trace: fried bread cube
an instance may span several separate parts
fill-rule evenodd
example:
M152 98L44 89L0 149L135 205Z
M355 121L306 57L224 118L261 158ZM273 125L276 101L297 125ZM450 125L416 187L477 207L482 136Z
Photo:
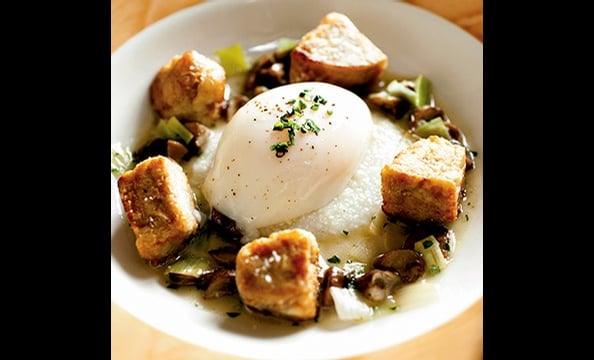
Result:
M294 321L301 321L313 319L317 315L318 307L319 280L318 275L320 269L318 261L319 257L319 250L317 241L313 233L300 229L288 229L272 233L268 236L256 239L242 246L237 255L236 262L236 283L239 295L247 308L255 312L279 317Z
M135 166L135 168L124 173L119 177L117 183L124 210L136 240L135 244L140 256L144 259L154 262L158 262L175 253L189 236L199 228L199 214L196 207L195 197L182 167L172 159L162 156L154 156L146 159Z
M189 50L179 55L176 55L159 70L152 82L149 89L150 100L151 106L160 117L168 119L173 116L183 120L198 121L206 125L212 125L217 119L221 118L221 112L225 104L226 80L225 70L219 63L194 50Z
M336 12L331 12L326 15L317 26L302 37L291 53L291 64L289 74L290 82L317 81L327 82L348 88L367 85L377 79L387 67L387 55L380 49L365 35L360 31L346 15Z
M381 171L382 210L388 215L401 219L416 222L448 223L457 219L459 211L459 197L465 180L466 153L463 146L455 144L444 138L433 135L415 142L401 152L396 155L391 164L386 164Z

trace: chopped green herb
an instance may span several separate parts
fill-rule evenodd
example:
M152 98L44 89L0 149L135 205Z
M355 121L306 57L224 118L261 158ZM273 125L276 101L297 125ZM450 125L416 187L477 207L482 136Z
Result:
M331 256L333 257L327 259L328 262L333 264L337 264L341 262L340 258L335 255Z
M240 315L240 312L228 312L226 313L230 318L234 318Z
M298 109L301 110L308 108L307 107L306 103L304 101L300 99L298 103Z
M287 130L289 139L287 141L279 142L270 146L270 150L275 151L277 157L282 157L288 150L290 146L294 145L296 131L300 131L302 133L312 132L317 136L321 130L319 126L311 119L306 119L302 125L297 122L303 115L303 110L307 109L308 105L307 102L313 102L310 108L313 110L317 110L321 104L325 104L326 100L322 97L318 95L313 96L309 96L311 89L305 89L299 92L299 99L291 99L285 103L292 106L280 117L280 121L276 122L273 126L273 131L280 131Z
M323 105L325 105L327 102L327 100L323 98L323 97L319 95L315 95L313 99L314 103L319 103Z
M348 235L349 233L349 231L348 230L344 230L342 231L344 235Z
M310 131L317 135L319 134L320 129L316 123L311 119L307 119L303 125L301 127L301 131L305 133L304 129L305 127L305 130Z
M279 142L279 143L271 145L270 149L277 152L277 157L281 157L285 154L284 153L288 152L288 147L294 144L291 142Z
M441 272L441 270L439 266L435 264L433 264L429 267L428 271L430 275L434 275Z

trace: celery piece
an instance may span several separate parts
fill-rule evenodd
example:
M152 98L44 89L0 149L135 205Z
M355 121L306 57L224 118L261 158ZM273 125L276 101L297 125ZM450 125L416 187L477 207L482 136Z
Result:
M176 134L176 136L183 140L185 144L189 144L190 142L194 137L193 133L188 129L174 116L173 116L168 120L167 124L171 131Z
M436 274L444 270L447 265L447 261L444 256L439 244L438 240L432 234L414 243L414 249L420 253L423 257L426 263L426 272L431 275Z
M249 70L249 64L244 52L242 45L237 43L228 47L219 49L214 51L214 52L219 58L221 66L223 67L225 71L227 76L231 76L243 73Z
M419 74L415 81L416 102L416 106L419 107L430 104L431 86L430 82L423 74Z
M169 139L175 139L175 134L172 130L168 125L168 121L165 119L160 119L157 125L157 126L156 130L158 135L162 138Z
M162 138L174 140L182 140L185 144L189 144L189 142L193 139L194 135L174 116L171 116L168 120L160 119L157 126L157 132Z
M392 80L387 86L385 90L391 95L406 99L412 106L416 106L416 96L417 98L416 92L407 87L402 83L396 80Z
M428 121L417 127L414 131L415 134L423 138L427 138L431 135L436 135L445 138L449 140L451 139L448 128L445 125L441 116L438 116Z

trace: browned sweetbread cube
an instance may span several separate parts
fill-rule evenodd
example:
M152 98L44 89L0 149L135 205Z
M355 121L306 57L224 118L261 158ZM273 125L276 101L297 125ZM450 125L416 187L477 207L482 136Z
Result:
M181 120L198 121L206 125L212 125L221 115L225 100L226 82L226 76L225 71L219 63L194 50L190 50L175 56L160 68L149 88L150 102L152 107L160 117L168 119L173 116Z
M236 262L236 283L239 295L247 308L255 312L287 319L293 321L303 321L312 319L317 315L318 304L319 282L318 275L320 267L318 262L319 248L315 236L310 232L300 229L288 229L272 233L268 236L256 239L242 246L237 255Z
M381 191L383 199L382 210L387 214L398 218L415 222L425 222L448 223L457 219L459 206L459 196L464 184L466 160L465 147L457 145L444 138L436 136L430 136L427 138L418 140L396 155L391 164L386 164L381 171Z
M136 247L141 258L154 262L158 262L175 253L181 246L199 227L199 217L196 206L194 194L189 184L188 179L181 166L170 158L162 156L156 156L148 158L137 164L135 168L124 173L118 178L118 188L125 213L136 239Z
M302 37L291 53L290 82L317 81L327 82L348 88L356 87L369 84L378 78L387 66L387 56L367 36L362 33L346 15L336 12L331 12L326 15L317 26Z

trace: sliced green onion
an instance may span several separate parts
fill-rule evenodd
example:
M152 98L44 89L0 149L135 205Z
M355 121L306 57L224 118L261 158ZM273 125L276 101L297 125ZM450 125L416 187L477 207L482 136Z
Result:
M224 69L227 76L231 76L243 73L249 70L250 66L247 58L241 44L237 43L228 47L219 49L213 52L219 57L220 64Z
M444 123L442 117L438 116L428 121L417 127L414 131L415 134L423 138L427 138L431 135L436 135L450 140L451 138L450 134L448 129Z
M167 120L161 118L157 126L157 131L159 135L166 139L177 140L182 140L185 144L189 144L189 142L195 137L174 115Z
M406 99L411 105L416 106L417 97L416 92L405 86L403 83L396 80L393 80L387 85L386 90L390 95L395 96Z
M416 107L421 107L425 105L429 105L431 100L431 85L429 80L422 74L419 74L415 81L416 103Z
M197 285L201 277L213 272L216 266L213 260L207 257L187 257L179 260L170 265L165 269L164 274L172 284L183 286Z
M160 119L157 125L156 131L159 136L166 139L175 139L175 134L171 128L167 125L167 120L163 119Z
M414 249L420 253L423 257L426 263L426 272L430 275L434 275L444 270L447 265L447 261L444 256L440 248L438 240L431 234L423 239L418 241L414 245Z

